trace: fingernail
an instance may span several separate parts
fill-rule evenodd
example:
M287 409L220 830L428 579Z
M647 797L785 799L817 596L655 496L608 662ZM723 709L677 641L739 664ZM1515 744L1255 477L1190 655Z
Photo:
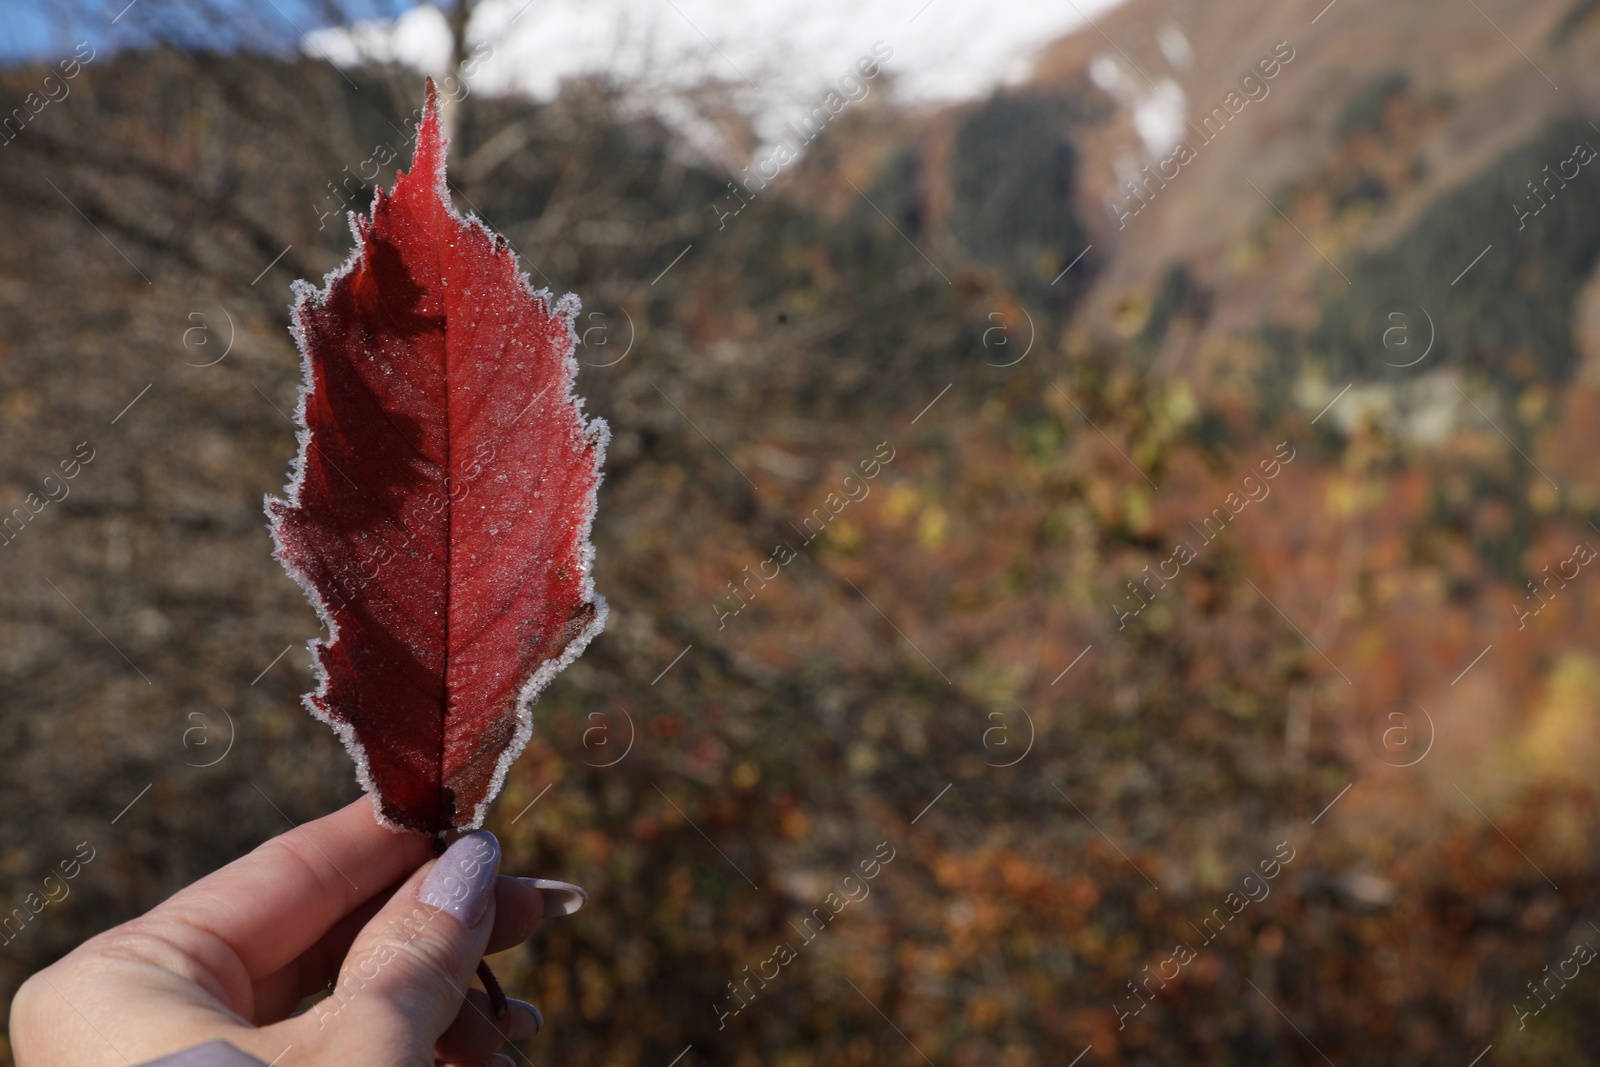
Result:
M482 919L492 897L499 864L499 848L495 837L487 831L477 830L460 838L442 854L417 891L419 902L448 912L467 927L475 927Z
M542 1030L544 1023L542 1015L534 1005L524 1001L512 999L507 1001L511 1016L502 1035L509 1041L520 1041L534 1036Z
M579 886L561 881L542 879L523 879L542 892L546 915L550 917L560 917L574 914L583 907L587 900L587 893Z

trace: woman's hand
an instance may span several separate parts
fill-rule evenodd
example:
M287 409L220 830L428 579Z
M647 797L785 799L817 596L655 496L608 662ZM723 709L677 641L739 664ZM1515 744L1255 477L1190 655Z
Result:
M501 1044L537 1034L543 1022L534 1006L513 999L503 1020L494 1018L485 993L468 989L481 957L523 942L544 915L570 915L586 900L583 891L566 883L498 876L499 847L484 830L464 836L431 864L429 839L380 827L365 796L344 809L271 840L244 857L182 890L143 916L96 936L26 981L11 1004L10 1035L18 1067L125 1067L220 1039L276 1067L325 1064L381 1067L489 1062ZM303 999L334 984L331 994L300 1015L291 1016Z

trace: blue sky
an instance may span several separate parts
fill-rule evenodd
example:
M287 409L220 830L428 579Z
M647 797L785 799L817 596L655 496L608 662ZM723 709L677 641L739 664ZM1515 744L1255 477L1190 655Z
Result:
M705 151L720 151L721 130L684 103L705 84L721 84L738 112L752 117L757 136L769 145L783 136L784 123L803 113L876 55L884 72L868 88L911 104L973 98L1027 76L1034 53L1120 0L759 0L479 0L467 35L476 59L469 83L476 92L551 98L567 78L607 73L631 87L640 105L654 111ZM0 0L0 64L32 59L53 62L85 39L102 55L151 42L150 29L164 10L186 13L176 24L184 43L288 53L297 50L344 65L388 59L436 76L444 75L450 38L440 9L411 0L28 0ZM323 4L345 11L352 25L328 26ZM189 13L207 9L221 13L206 20Z
M141 40L140 4L149 0L98 0L0 0L0 64L10 65L31 60L50 61L71 53L74 42L86 40L99 51L113 50ZM269 48L295 47L302 31L309 32L327 25L312 0L223 0L215 6L252 14L262 27L276 25L279 36L262 35L260 44ZM396 14L415 5L405 0L363 0L344 5L367 16Z

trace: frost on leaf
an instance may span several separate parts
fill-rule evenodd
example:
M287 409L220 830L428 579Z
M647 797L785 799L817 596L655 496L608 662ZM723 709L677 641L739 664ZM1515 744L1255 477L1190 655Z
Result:
M266 506L279 560L305 590L329 631L310 645L320 686L305 697L308 708L340 734L385 824L431 833L477 826L531 732L531 706L540 691L605 625L606 601L593 590L589 536L608 431L603 420L586 421L573 390L576 298L533 291L506 240L450 205L436 95L431 80L411 169L375 195L370 217L351 216L357 247L320 289L296 282L292 329L302 354L304 376L297 413L300 446L286 500L268 497Z

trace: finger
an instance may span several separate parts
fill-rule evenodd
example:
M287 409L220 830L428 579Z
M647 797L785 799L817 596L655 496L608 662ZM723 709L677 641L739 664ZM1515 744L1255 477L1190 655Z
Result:
M460 838L434 863L415 873L353 940L332 994L313 1006L308 1018L322 1031L336 1023L359 1040L370 1038L388 1049L398 1049L405 1061L430 1054L435 1042L457 1016L494 924L499 848L492 834L477 830Z
M492 954L515 947L528 939L542 919L569 916L580 910L588 900L586 891L571 883L546 879L501 876L497 886L496 922L486 952Z
M370 799L364 796L341 810L265 842L254 851L184 889L151 911L147 918L189 925L214 935L231 948L253 981L280 970L311 947L341 918L420 865L429 854L430 842L424 835L394 832L376 823Z
M396 881L340 919L315 943L296 959L255 983L253 1022L258 1026L280 1021L293 1013L304 998L327 989L335 980L353 942L360 932L403 886L404 881Z
M516 946L527 940L543 918L570 915L580 908L588 897L581 888L567 883L541 879L501 877L497 888L496 923L489 942L487 953L496 953Z
M402 883L396 882L357 908L334 925L297 959L256 983L254 1022L262 1026L288 1017L304 998L323 990L335 980L356 936L399 889ZM499 876L496 887L495 922L485 954L492 954L517 946L528 939L545 915L559 916L573 913L588 899L582 889L567 883L548 880Z
M542 1016L534 1005L520 1000L507 1000L507 1017L498 1020L493 1016L487 994L475 989L469 992L455 1019L440 1037L435 1047L435 1056L446 1062L480 1060L493 1054L507 1042L524 1040L537 1034L543 1027Z
M495 923L486 948L486 954L496 953L519 945L531 936L546 911L543 894L527 879L501 876L496 885Z

